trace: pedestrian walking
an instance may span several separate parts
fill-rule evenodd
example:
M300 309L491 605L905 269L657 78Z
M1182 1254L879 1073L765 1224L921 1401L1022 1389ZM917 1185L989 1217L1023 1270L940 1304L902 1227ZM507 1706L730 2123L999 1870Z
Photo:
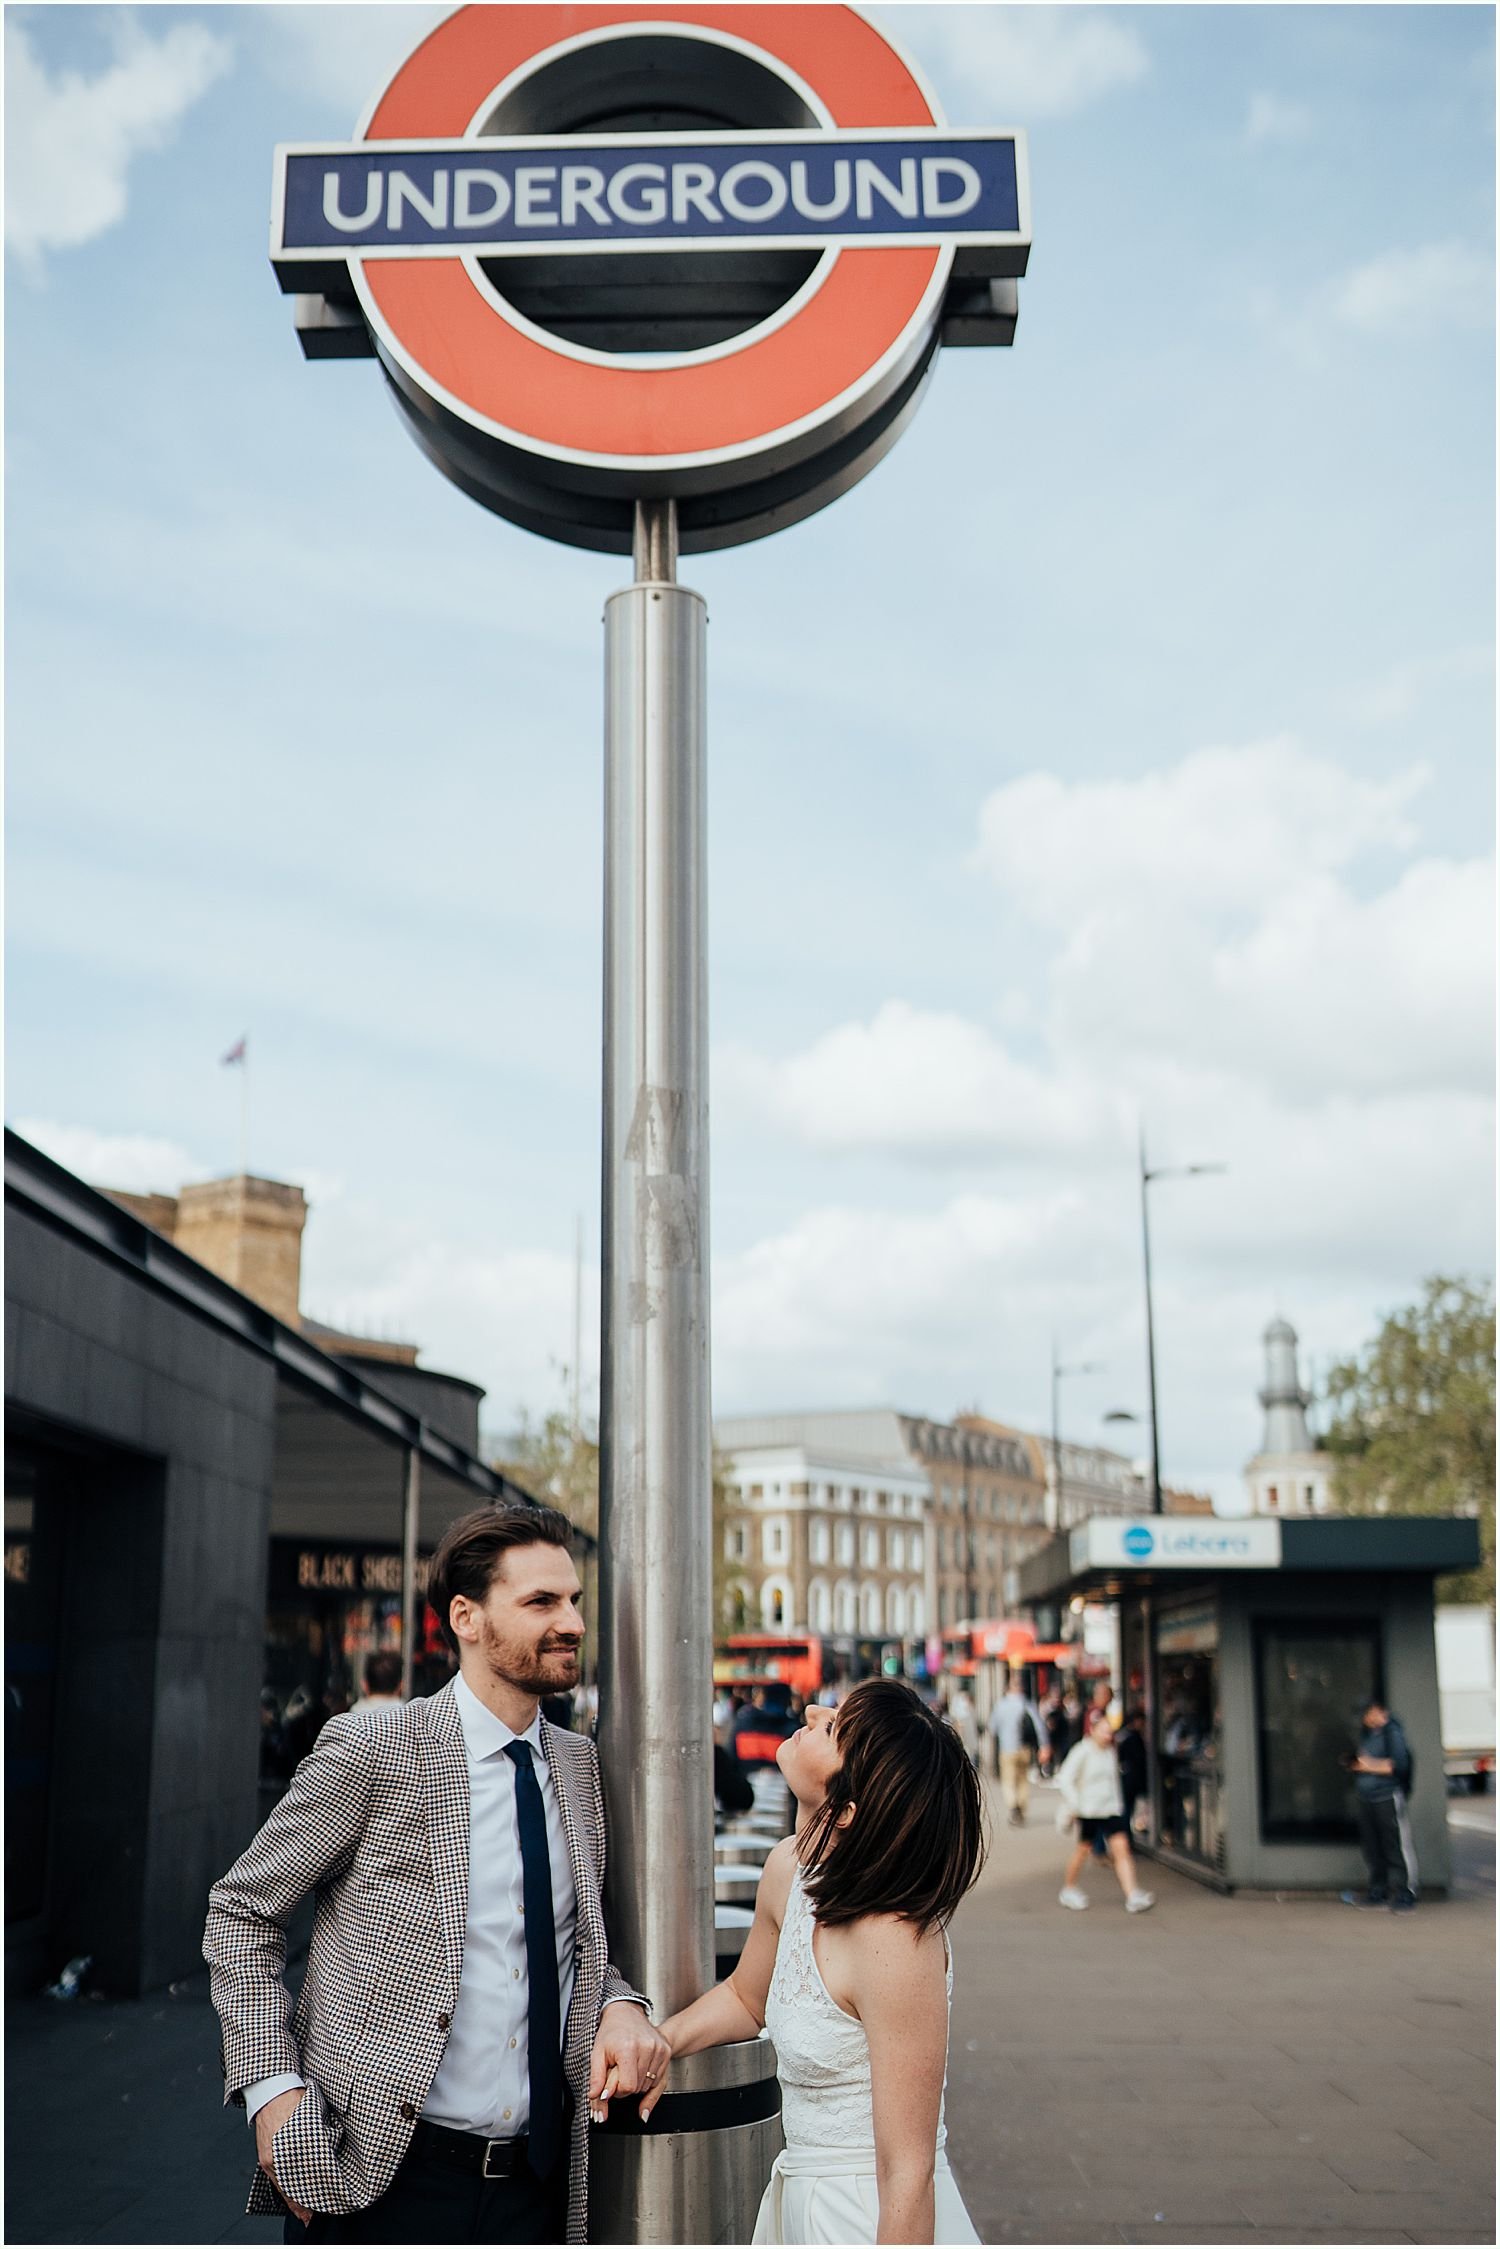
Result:
M1025 1826L1029 1804L1031 1764L1045 1737L1041 1715L1022 1691L1020 1671L1011 1669L1005 1694L994 1704L988 1725L996 1748L1002 1798L1010 1826Z
M1358 1752L1347 1763L1355 1778L1355 1804L1361 1848L1369 1874L1367 1891L1342 1893L1344 1903L1363 1907L1386 1906L1397 1912L1409 1912L1417 1906L1418 1870L1408 1815L1408 1801L1415 1767L1403 1728L1385 1704L1372 1698L1362 1713L1362 1732Z
M980 1758L981 1738L976 1708L973 1698L966 1688L961 1687L954 1695L947 1708L946 1716L962 1742L972 1764L978 1768Z
M1098 1839L1102 1839L1125 1900L1127 1912L1141 1913L1154 1906L1154 1895L1140 1886L1124 1814L1119 1761L1106 1712L1092 1713L1087 1737L1071 1749L1056 1780L1062 1800L1059 1815L1059 1828L1078 1831L1058 1896L1059 1904L1074 1911L1088 1908L1089 1899L1078 1881Z
M1135 1808L1146 1792L1148 1776L1148 1755L1145 1734L1145 1711L1138 1706L1126 1712L1120 1729L1114 1739L1119 1768L1124 1817L1127 1833L1133 1832Z
M1048 1774L1054 1781L1072 1744L1070 1724L1063 1696L1055 1687L1041 1706L1046 1738Z

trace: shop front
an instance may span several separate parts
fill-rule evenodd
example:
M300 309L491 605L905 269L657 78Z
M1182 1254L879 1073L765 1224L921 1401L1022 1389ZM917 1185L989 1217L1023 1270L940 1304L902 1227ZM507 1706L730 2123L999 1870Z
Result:
M1125 1704L1144 1709L1150 1773L1146 1851L1218 1888L1340 1888L1361 1878L1352 1782L1343 1762L1355 1746L1361 1710L1373 1698L1387 1702L1403 1722L1417 1766L1410 1811L1424 1890L1448 1886L1448 1845L1433 1625L1434 1581L1479 1559L1474 1522L1433 1518L1322 1518L1301 1522L1107 1518L1083 1523L1022 1565L1022 1595L1040 1616L1078 1598L1112 1603L1118 1611Z

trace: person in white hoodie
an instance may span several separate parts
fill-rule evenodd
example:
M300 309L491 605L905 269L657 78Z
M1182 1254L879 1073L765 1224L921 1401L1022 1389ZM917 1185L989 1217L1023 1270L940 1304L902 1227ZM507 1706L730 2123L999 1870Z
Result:
M1077 1884L1098 1837L1103 1840L1125 1899L1126 1911L1136 1913L1151 1909L1155 1895L1140 1887L1125 1817L1117 1753L1107 1714L1103 1710L1091 1713L1085 1736L1069 1751L1055 1782L1062 1800L1058 1825L1066 1830L1077 1829L1077 1840L1068 1862L1058 1902L1071 1910L1086 1910L1090 1900Z

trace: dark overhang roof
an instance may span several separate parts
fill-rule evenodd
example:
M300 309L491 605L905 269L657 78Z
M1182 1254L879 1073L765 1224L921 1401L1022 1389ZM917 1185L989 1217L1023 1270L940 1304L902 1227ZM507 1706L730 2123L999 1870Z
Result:
M532 1494L461 1447L346 1362L329 1356L102 1192L90 1187L8 1128L5 1134L5 1200L173 1301L182 1310L274 1364L278 1378L386 1442L414 1449L428 1466L469 1487L478 1498L537 1504Z
M1479 1525L1473 1519L1417 1516L1339 1516L1281 1520L1281 1562L1260 1572L1206 1561L1175 1568L1120 1562L1073 1569L1070 1552L1071 1533L1061 1533L1020 1566L1019 1584L1022 1601L1037 1602L1088 1591L1099 1592L1126 1582L1134 1591L1221 1576L1237 1578L1258 1574L1271 1577L1313 1573L1441 1575L1476 1568L1480 1559Z

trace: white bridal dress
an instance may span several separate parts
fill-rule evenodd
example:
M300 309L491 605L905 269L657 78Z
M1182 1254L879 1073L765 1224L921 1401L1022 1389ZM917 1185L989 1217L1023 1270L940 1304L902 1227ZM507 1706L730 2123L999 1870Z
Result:
M871 2244L877 2240L878 2204L869 2050L864 2027L835 2003L824 1984L812 1947L814 1919L799 1869L794 1871L767 2001L766 2022L777 2051L786 2146L775 2162L753 2235L755 2244ZM970 2244L979 2241L944 2154L946 2133L940 2110L935 2173L935 2243ZM952 1966L950 1953L946 1983L951 2004Z

